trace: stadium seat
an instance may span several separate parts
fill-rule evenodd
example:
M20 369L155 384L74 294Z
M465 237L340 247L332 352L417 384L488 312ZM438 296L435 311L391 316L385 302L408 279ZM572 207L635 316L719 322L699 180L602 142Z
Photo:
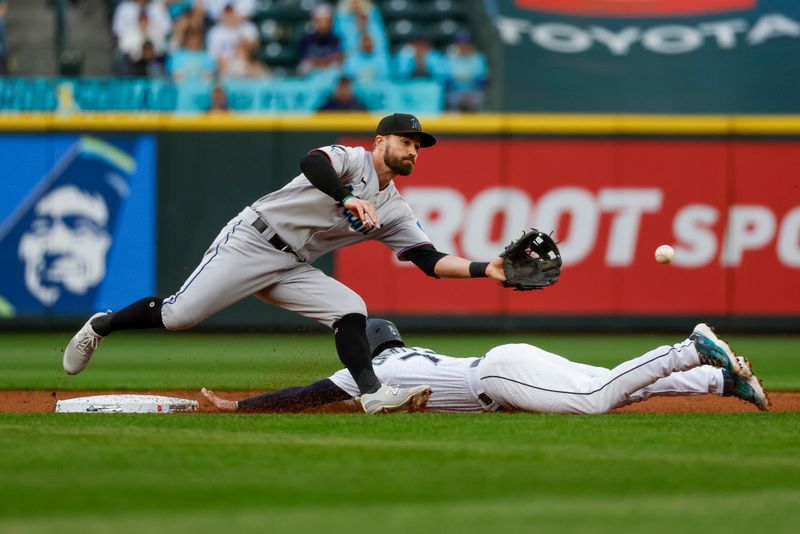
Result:
M306 0L258 0L257 6L254 18L258 20L265 18L271 18L284 21L296 21L310 18L310 12L315 4L315 2Z
M298 49L294 44L283 44L279 42L271 42L262 47L261 60L270 67L292 67L296 66L299 60Z
M443 19L452 19L463 20L467 17L463 4L456 0L436 0L432 2L426 2L422 7L425 12L425 19L433 21Z
M428 36L434 46L438 48L444 48L452 43L456 34L460 31L465 29L467 27L453 19L448 18L432 24L427 27Z
M295 41L297 38L293 27L285 22L272 18L266 18L258 21L257 26L260 36L261 42L265 44L273 42L288 43Z
M410 19L398 19L388 24L387 32L392 49L421 37L426 37L427 33L424 25Z
M259 35L262 42L279 41L281 25L275 18L265 18L258 21L257 26L259 31Z
M381 6L381 11L384 19L389 23L393 21L404 19L424 19L427 15L427 10L422 7L422 4L414 0L385 0Z

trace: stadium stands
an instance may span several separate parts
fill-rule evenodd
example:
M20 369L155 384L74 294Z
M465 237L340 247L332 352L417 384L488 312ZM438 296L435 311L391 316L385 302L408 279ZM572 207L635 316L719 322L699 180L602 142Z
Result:
M7 9L6 0L0 0L0 75L4 75L7 71L6 58L5 31L5 16Z
M336 3L317 0L136 0L105 0L108 12L109 34L113 36L115 50L110 62L114 75L168 78L182 85L196 82L225 84L233 78L268 79L259 83L288 87L293 83L306 82L317 85L311 92L323 93L310 99L320 104L331 95L340 76L345 74L352 80L355 93L373 110L382 110L397 98L409 104L436 98L439 111L454 100L443 93L453 86L453 66L458 68L462 82L465 62L455 53L457 37L471 29L466 0L340 0ZM309 59L308 54L318 53L322 37L315 35L314 13L329 11L332 18L332 42L338 41L338 55L328 59ZM482 98L474 98L469 106L450 104L451 109L480 110ZM98 85L87 81L76 88L76 95L83 95L83 87L93 95ZM242 100L236 98L227 85L230 108L237 111ZM3 56L3 25L0 17L0 70ZM486 79L483 71L481 80L471 89L481 91ZM440 97L430 90L431 84L439 87ZM425 86L417 96L407 94ZM162 84L150 91L163 92ZM252 97L264 101L264 95ZM195 89L183 91L194 94Z

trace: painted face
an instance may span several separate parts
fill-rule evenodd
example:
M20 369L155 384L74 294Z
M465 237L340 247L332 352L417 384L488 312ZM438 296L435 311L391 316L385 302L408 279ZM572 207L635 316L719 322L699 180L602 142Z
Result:
M107 228L109 215L106 203L101 195L89 193L74 186L65 186L53 191L39 201L35 208L36 217L33 221L29 230L20 239L18 253L25 266L25 284L30 293L46 306L54 305L64 291L77 295L82 295L102 281L106 270L106 256L112 241Z
M415 136L408 137L397 135L387 135L384 154L384 162L391 171L398 175L407 176L413 171L418 155L418 151L420 147L419 139Z

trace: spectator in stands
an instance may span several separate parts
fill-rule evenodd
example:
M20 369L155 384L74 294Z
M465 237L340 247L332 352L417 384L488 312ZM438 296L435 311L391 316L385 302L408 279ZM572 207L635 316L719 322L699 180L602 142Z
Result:
M314 11L312 19L313 31L305 35L300 44L298 72L302 74L309 74L316 71L340 67L343 57L339 38L332 31L332 11L329 5L321 4Z
M447 71L446 59L440 52L432 47L430 41L423 36L400 48L395 58L395 74L398 79L431 79L439 81L444 81Z
M155 35L159 35L164 40L171 30L171 20L168 12L162 1L140 0L125 0L118 5L114 13L112 24L112 30L115 37L120 40L127 31L137 26L140 20L142 14L146 15L148 22L148 33Z
M360 49L348 55L343 65L343 72L357 82L365 82L381 80L385 80L389 78L389 64L385 53L375 51L372 39L368 33L364 33L361 37Z
M7 67L5 37L5 17L7 10L6 0L0 0L0 75L4 75L8 73Z
M220 71L220 77L230 79L262 79L269 76L269 72L265 65L259 61L256 55L256 51L249 47L244 43L240 43L233 57L224 63Z
M165 75L166 71L165 65L166 59L163 54L159 55L151 41L145 41L142 47L140 58L130 65L126 74L130 76L147 77L161 77Z
M367 111L366 105L354 94L352 80L346 76L341 76L338 81L330 97L320 106L319 111Z
M375 50L381 53L388 53L388 41L384 24L380 11L368 0L340 0L337 7L332 31L341 39L343 53L349 54L358 50L361 45L360 36L367 33L372 39Z
M251 19L255 13L256 7L256 0L204 0L205 10L207 14L213 21L217 21L222 18L225 8L229 5L232 7L236 15L242 19Z
M203 0L165 0L168 13L173 21L173 27L177 19L187 11L192 9L196 5L203 6Z
M136 24L130 27L124 29L120 35L118 46L123 55L123 73L128 74L133 70L133 64L141 60L144 46L147 41L153 46L156 56L163 56L166 51L166 35L156 26L151 25L149 17L146 11L142 10L139 14Z
M446 84L448 109L469 112L479 111L483 105L484 87L486 83L488 71L487 61L484 55L476 49L468 32L462 31L455 36L454 43L449 47L447 55L447 71Z
M177 14L173 24L173 28L168 49L173 52L185 46L185 35L191 31L196 32L200 35L201 41L201 48L204 48L205 20L205 13L202 1L198 1Z
M203 47L203 36L200 30L191 29L184 32L184 42L182 47L171 54L167 64L167 69L174 81L179 82L186 80L212 80L216 71L216 63L213 58Z
M227 94L224 88L219 85L215 85L211 92L210 106L208 112L215 113L228 112L229 108L227 98Z
M234 56L237 48L241 43L251 49L256 49L258 45L258 30L252 22L243 19L236 14L232 5L228 4L224 9L219 22L212 27L208 34L208 50L222 69L225 62L231 60Z

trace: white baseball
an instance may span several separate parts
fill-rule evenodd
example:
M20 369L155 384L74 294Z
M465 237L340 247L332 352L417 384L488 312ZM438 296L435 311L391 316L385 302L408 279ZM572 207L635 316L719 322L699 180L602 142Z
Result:
M655 251L655 258L658 263L662 264L666 264L670 263L673 259L675 253L673 248L669 245L660 245Z

